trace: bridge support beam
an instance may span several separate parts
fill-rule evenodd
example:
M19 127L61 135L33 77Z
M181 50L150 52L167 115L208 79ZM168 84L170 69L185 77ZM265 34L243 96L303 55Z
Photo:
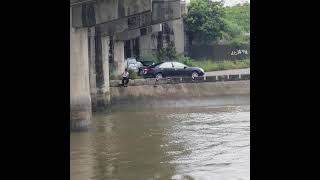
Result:
M88 28L72 28L70 25L70 130L86 130L90 124L91 114L92 113L91 108L91 102L89 82L89 78L88 39Z

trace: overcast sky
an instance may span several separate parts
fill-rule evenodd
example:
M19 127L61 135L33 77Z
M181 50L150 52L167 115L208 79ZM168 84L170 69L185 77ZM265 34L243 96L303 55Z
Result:
M250 2L250 0L225 0L225 5L228 6L237 5L235 4L246 2ZM185 0L187 3L191 1L189 0Z

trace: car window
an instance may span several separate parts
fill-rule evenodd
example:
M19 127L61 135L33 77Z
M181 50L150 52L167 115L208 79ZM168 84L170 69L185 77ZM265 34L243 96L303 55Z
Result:
M152 65L154 63L151 61L149 62L144 63L147 65Z
M172 68L172 63L170 62L166 62L162 64L158 67L161 68Z
M184 64L177 62L173 62L174 69L175 68L182 69L186 66Z
M153 62L151 61L141 61L141 62L144 66L148 66L153 64Z
M154 68L155 67L159 68L160 65L164 63L158 63L148 66L149 67Z

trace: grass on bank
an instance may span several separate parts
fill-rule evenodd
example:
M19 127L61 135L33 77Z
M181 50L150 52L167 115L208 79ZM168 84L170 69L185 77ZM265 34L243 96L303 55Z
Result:
M227 70L232 69L236 69L249 68L250 66L250 59L241 60L231 61L222 61L218 62L210 60L199 60L187 59L182 60L184 61L179 61L189 66L202 68L205 72L212 71Z

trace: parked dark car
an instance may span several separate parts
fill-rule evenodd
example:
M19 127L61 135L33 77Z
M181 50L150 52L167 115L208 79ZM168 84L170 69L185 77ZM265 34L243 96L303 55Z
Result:
M139 67L138 74L139 75L143 76L143 72L144 68L152 65L155 64L153 61L139 61L142 65L142 67Z
M161 62L163 63L158 63L144 68L144 72L143 76L146 78L157 78L159 79L163 77L170 77L177 76L181 77L186 76L195 77L202 76L204 75L204 71L202 68L194 67L190 67L179 62Z

